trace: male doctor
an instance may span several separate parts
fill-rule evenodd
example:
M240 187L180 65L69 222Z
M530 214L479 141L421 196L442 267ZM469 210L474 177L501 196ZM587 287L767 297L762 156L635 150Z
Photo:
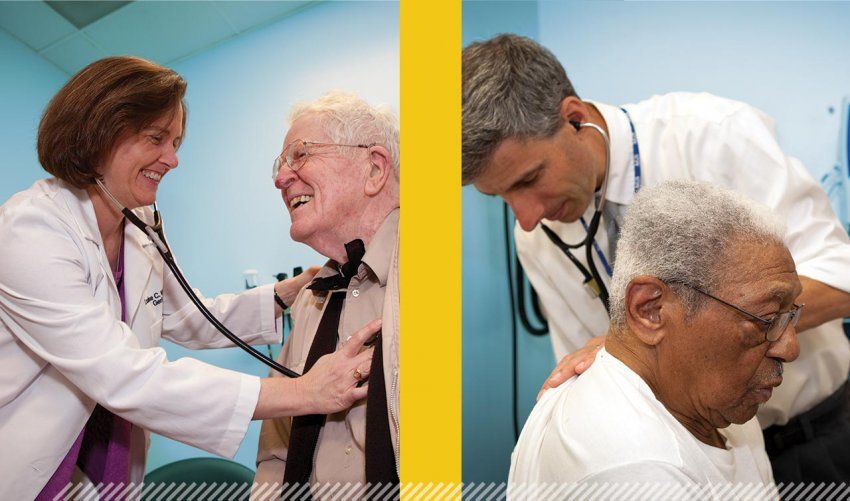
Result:
M789 223L786 242L796 262L803 288L799 301L807 305L798 325L801 354L797 361L787 365L783 384L758 413L777 481L821 481L850 479L850 457L835 445L850 440L850 426L847 377L850 366L850 349L839 320L850 312L850 241L830 208L827 197L799 160L785 155L777 144L771 118L745 104L705 94L674 93L619 107L580 99L554 54L530 39L513 35L502 35L469 45L463 52L463 180L483 193L501 196L511 207L517 219L515 238L518 255L547 315L555 356L563 360L544 387L554 386L588 367L602 343L610 322L603 302L587 293L581 271L555 244L556 237L569 244L584 240L600 196L604 196L601 222L591 251L602 282L608 286L623 214L638 190L672 179L693 179L728 187L771 207ZM583 268L588 268L583 247L572 252ZM767 304L759 313L770 318L777 310ZM610 138L610 152L598 128Z

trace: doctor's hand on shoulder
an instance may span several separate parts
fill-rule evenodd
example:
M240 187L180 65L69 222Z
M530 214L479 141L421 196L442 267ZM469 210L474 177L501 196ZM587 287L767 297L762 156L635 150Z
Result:
M606 335L591 338L584 347L564 357L558 364L546 380L536 398L539 400L545 391L558 386L574 376L581 374L589 368L595 360L597 353L604 345Z
M381 328L381 320L374 320L351 336L338 351L322 356L306 374L294 379L275 377L261 379L261 388L253 419L264 419L311 414L329 414L348 409L357 401L366 397L369 384L359 385L368 377L373 355L373 347L364 347Z
M275 291L284 303L289 306L293 304L298 294L306 285L310 283L321 268L318 266L312 266L295 276L275 283ZM276 312L280 312L280 307L276 303Z

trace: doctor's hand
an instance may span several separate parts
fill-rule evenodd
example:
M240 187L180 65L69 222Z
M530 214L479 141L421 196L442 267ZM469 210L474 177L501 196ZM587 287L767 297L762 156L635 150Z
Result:
M338 351L320 357L307 373L295 379L277 376L262 379L258 401L252 419L262 419L313 414L329 414L350 408L355 402L366 397L369 384L358 386L362 381L368 379L374 350L371 346L364 349L364 345L381 329L381 320L374 320L359 330L343 343Z
M316 274L321 268L318 266L311 266L300 274L294 277L280 281L275 284L275 290L287 306L292 306L298 294L302 288L311 282ZM275 304L276 310L280 308Z
M343 343L337 352L322 356L305 375L295 381L303 384L302 388L311 414L328 414L348 409L357 401L367 397L368 384L358 385L368 378L374 350L372 346L364 348L364 344L374 337L381 327L381 320L374 320L359 330Z
M563 383L575 375L581 374L588 369L594 361L599 350L604 346L605 335L592 338L588 341L584 347L566 356L559 362L542 387L537 396L538 401L546 390L556 387Z

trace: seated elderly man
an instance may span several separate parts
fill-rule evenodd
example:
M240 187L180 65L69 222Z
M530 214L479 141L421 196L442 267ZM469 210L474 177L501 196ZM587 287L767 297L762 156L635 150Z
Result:
M627 212L621 234L612 285L611 326L604 348L599 351L595 363L583 374L543 394L525 425L512 459L510 481L514 489L520 483L547 482L660 482L687 486L733 482L772 484L772 474L755 412L782 380L782 366L799 355L795 327L801 306L794 303L801 290L794 262L783 242L784 225L762 207L734 193L707 184L679 181L669 182L641 192Z
M398 483L399 419L398 407L399 315L398 236L399 210L399 135L396 117L386 110L373 107L351 93L331 92L315 101L294 107L281 155L275 165L275 182L291 215L291 237L329 258L312 283L302 290L291 307L294 328L283 348L279 362L300 372L307 370L321 355L338 349L352 334L371 320L382 319L381 333L375 338L372 365L356 369L351 377L368 383L368 396L345 412L265 421L261 431L255 483L262 484L254 492L254 498L287 496L311 483Z

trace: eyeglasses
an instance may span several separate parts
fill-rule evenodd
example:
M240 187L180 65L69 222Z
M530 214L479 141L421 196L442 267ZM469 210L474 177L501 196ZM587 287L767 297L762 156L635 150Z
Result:
M743 309L704 291L697 287L681 281L669 281L668 284L674 283L683 285L724 305L737 311L763 327L766 341L773 342L777 341L789 325L796 326L798 320L802 309L804 305L794 304L791 310L784 312L779 312L771 318L764 318L753 314Z
M343 147L364 148L368 149L376 145L376 143L364 144L349 144L327 143L308 141L296 139L284 147L283 152L274 160L272 176L276 179L280 170L284 163L293 171L297 171L305 164L307 160L313 153L314 148L328 146Z

